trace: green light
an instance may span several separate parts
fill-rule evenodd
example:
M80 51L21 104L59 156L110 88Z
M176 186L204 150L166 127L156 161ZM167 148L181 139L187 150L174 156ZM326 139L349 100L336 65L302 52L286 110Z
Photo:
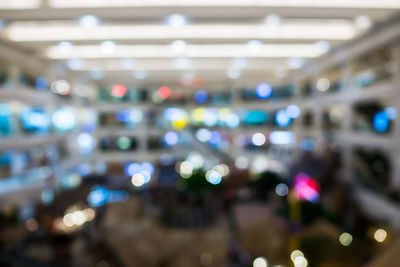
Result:
M118 137L117 143L117 147L121 150L127 150L131 147L132 143L131 139L128 137L120 137L119 139Z

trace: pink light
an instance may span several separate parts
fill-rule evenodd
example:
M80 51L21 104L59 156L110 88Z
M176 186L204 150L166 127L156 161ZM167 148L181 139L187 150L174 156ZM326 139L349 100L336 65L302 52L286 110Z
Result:
M299 173L295 176L294 181L294 191L296 195L299 199L306 200L311 202L315 202L318 201L319 197L319 186L317 182L312 178L306 174L304 173Z
M126 95L127 91L127 89L125 85L121 84L116 84L112 87L111 92L111 94L115 97L121 98L122 97Z
M171 89L169 87L165 86L161 86L158 90L158 93L161 98L164 99L168 98L171 94Z

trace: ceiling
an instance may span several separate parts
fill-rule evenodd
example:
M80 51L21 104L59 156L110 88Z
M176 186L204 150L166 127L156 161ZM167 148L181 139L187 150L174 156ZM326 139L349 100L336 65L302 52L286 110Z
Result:
M400 1L396 0L215 0L26 0L1 0L0 5L0 17L3 21L3 28L0 35L4 42L20 47L52 62L58 67L65 66L82 77L98 80L130 82L145 85L167 84L186 87L251 86L263 81L278 83L283 80L290 71L301 67L303 63L321 56L330 50L356 38L400 11Z

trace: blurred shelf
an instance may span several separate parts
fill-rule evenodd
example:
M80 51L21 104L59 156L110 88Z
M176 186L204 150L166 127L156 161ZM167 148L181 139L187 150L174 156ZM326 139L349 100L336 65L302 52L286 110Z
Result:
M339 134L339 138L343 143L344 144L352 146L362 146L370 148L389 149L395 148L395 146L393 146L397 141L392 138L393 137L387 136L378 136L377 134L361 133L348 133L340 132Z
M50 167L37 167L21 174L6 178L0 180L0 195L3 195L26 189L33 188L43 187L47 180L52 176L52 172Z
M0 150L13 149L19 150L24 149L28 149L37 146L49 144L59 142L65 139L67 135L48 135L44 136L24 136L5 138L0 138Z
M135 137L146 135L144 136L158 135L162 135L169 130L165 130L147 126L149 128L145 129L140 126L134 128L116 127L98 127L98 130L95 131L94 134L96 137L102 137L111 136L115 137L124 136L137 136Z
M88 105L74 99L65 99L61 96L56 95L48 91L41 91L33 88L25 87L18 87L14 88L13 87L9 88L0 88L0 101L21 101L27 103L39 105L45 105L52 104L50 105L81 106L88 107Z
M124 152L120 151L116 152L100 152L95 156L96 160L100 161L113 162L135 162L154 161L158 160L162 154L165 154L169 152L165 151L151 151L153 152L146 151L142 151L136 150L138 151L130 152Z
M377 219L375 220L389 222L393 227L400 228L400 205L388 200L383 197L361 187L357 187L354 191L356 199L357 199L361 209L368 215L372 218Z

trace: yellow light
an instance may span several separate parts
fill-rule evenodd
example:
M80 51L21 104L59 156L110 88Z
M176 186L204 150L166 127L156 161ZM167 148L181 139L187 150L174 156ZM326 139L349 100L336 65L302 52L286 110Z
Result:
M182 120L178 120L172 121L172 125L175 130L180 130L184 129L187 125L188 124L188 120L186 119Z
M387 232L385 230L381 229L377 229L374 234L374 237L376 241L381 243L385 241L387 237Z
M253 267L268 267L268 261L263 257L260 257L256 258L253 262Z
M134 186L139 187L143 185L144 185L145 181L145 177L142 174L138 173L133 175L131 181Z
M199 123L203 121L204 119L205 109L203 108L197 108L192 111L191 116L193 121Z
M352 242L353 238L352 235L346 232L342 233L339 237L339 242L344 246L349 246Z
M74 224L73 220L72 219L72 214L68 213L69 214L64 215L63 219L63 223L68 227L72 227Z
M187 161L183 161L180 165L179 167L180 175L184 178L188 178L192 175L193 171L193 164L191 162Z
M296 250L292 251L292 252L290 256L291 260L293 261L299 256L305 257L304 256L304 254L299 250Z
M88 208L83 211L86 219L86 221L90 222L91 221L95 218L95 212L92 208Z
M231 113L230 109L228 108L223 108L219 110L219 120L224 121L222 122L226 122L227 121L229 116Z

